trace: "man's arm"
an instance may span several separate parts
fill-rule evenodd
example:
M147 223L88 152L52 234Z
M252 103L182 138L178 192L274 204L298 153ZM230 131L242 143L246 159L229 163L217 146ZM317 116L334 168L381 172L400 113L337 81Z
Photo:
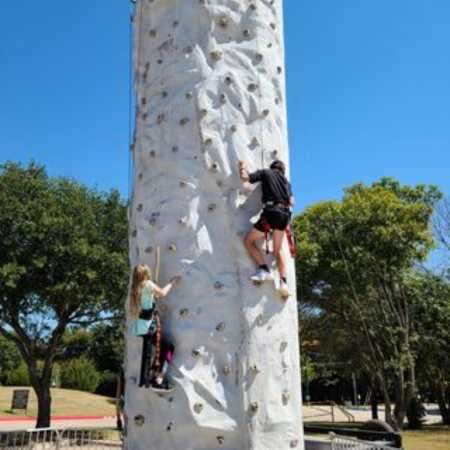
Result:
M239 169L240 179L244 182L250 181L249 180L249 173L246 165L244 161L240 160L242 161L239 161Z

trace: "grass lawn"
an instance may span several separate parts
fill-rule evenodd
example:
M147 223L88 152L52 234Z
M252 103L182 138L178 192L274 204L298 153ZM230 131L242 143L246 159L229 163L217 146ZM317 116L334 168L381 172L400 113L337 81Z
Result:
M403 446L405 450L450 450L450 426L435 425L425 426L424 430L414 431L406 430L402 433L403 439Z
M52 389L52 416L108 416L115 415L115 400L102 396L74 390L62 389ZM13 389L18 389L13 387L0 387L0 416L7 416L12 417L15 415L20 416L24 416L25 412L21 410L14 411L14 414L10 411ZM35 416L37 411L37 404L36 397L32 388L20 388L23 389L30 389L30 395L29 406L27 414L30 416Z

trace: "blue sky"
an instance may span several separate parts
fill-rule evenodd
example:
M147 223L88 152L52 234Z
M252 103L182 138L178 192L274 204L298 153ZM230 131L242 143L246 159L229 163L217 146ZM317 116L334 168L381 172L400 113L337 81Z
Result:
M446 193L450 194L450 2L446 0L376 0L285 0L288 95L292 171L298 210L318 200L340 197L343 188L359 181L370 183L382 176L392 175L404 183L435 183ZM33 159L46 165L50 174L70 176L100 189L119 188L126 197L128 177L129 0L80 0L74 1L48 0L15 0L0 2L0 162L11 160L26 162Z

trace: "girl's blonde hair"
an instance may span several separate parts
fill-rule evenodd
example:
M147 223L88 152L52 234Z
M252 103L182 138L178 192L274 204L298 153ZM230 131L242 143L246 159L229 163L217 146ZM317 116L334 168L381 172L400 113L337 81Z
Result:
M142 309L141 300L142 290L145 282L151 279L151 269L147 265L143 264L139 264L134 267L132 278L132 282L129 301L129 308L130 314L134 317L138 317Z

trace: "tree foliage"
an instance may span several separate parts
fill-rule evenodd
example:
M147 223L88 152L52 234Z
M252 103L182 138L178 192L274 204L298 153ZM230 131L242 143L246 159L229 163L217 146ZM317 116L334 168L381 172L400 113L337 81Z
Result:
M6 384L8 375L14 370L18 367L23 360L18 350L14 344L10 341L4 338L0 334L0 384Z
M104 194L88 188L70 179L49 177L43 167L32 163L25 167L12 163L0 166L0 334L16 344L29 369L31 383L36 391L38 399L38 426L49 426L50 400L49 390L53 361L60 350L64 333L69 325L88 325L109 317L119 311L125 294L128 268L127 257L127 233L126 208L116 191ZM37 360L42 360L42 369L38 367Z
M425 260L433 245L429 224L434 205L442 194L434 187L421 186L412 187L404 186L392 179L386 178L369 186L358 184L346 190L342 201L321 202L307 209L294 220L294 227L299 247L297 265L299 286L302 296L302 301L319 309L333 322L339 322L358 353L358 361L373 378L385 397L387 420L398 429L402 425L408 403L414 395L415 383L415 344L418 336L412 325L410 305L411 287L410 275L417 262ZM395 412L390 411L391 391L395 392Z
M64 388L79 390L90 392L94 392L101 381L101 374L96 370L95 365L92 361L85 357L79 357L81 358L72 359L62 366L60 375L61 379L61 386Z

